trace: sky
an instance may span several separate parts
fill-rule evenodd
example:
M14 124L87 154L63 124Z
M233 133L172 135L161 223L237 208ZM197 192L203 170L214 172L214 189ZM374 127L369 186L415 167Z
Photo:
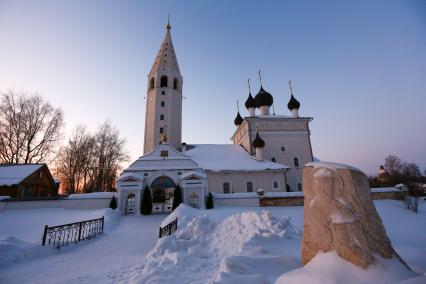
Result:
M370 174L375 173L387 155L393 154L408 162L417 163L423 171L426 167L426 1L224 1L99 1L93 0L47 1L0 0L0 92L10 90L39 93L53 105L62 108L65 114L65 134L69 135L78 125L86 125L93 132L108 118L127 141L126 148L131 161L142 155L147 77L165 34L166 16L170 14L173 41L183 79L183 141L190 143L230 143L230 138L235 130L236 100L241 101L241 114L246 115L243 104L248 95L247 78L251 79L253 96L259 88L257 73L261 69L264 88L274 96L275 113L290 114L286 106L289 99L287 80L292 80L294 94L301 103L300 115L315 118L310 124L313 153L321 160L345 163L355 166Z

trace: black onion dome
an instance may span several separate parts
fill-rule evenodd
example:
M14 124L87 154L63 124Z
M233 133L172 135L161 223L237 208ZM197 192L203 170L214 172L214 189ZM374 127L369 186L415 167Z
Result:
M300 107L300 103L297 99L296 100L292 94L291 97L287 105L289 110L291 111L293 109L299 109Z
M252 144L254 147L259 148L263 148L265 145L265 143L263 139L261 139L258 133L259 132L256 132L256 136Z
M254 99L258 108L262 106L268 106L270 107L273 103L273 99L272 95L263 89L263 87L261 87L258 93L255 97Z
M239 113L238 111L236 118L234 120L234 124L237 126L241 125L241 124L243 121L243 119Z
M256 102L252 95L251 94L250 92L249 95L245 103L246 110L247 109L252 108L256 108Z

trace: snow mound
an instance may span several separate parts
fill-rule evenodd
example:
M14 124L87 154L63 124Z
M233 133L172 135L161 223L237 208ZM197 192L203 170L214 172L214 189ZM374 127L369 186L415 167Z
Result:
M247 283L270 283L270 279L275 279L284 272L298 267L298 261L291 257L275 256L267 247L268 241L277 241L281 242L301 233L292 226L289 217L276 218L268 211L235 213L225 218L221 221L215 221L201 210L193 209L182 204L163 222L163 226L178 216L178 229L176 234L160 239L155 247L146 257L147 261L142 271L138 271L131 277L133 281L143 283L158 283L162 282L189 283L237 283L243 281Z
M17 263L37 256L49 254L49 251L44 249L42 246L33 243L22 241L12 236L0 239L0 267L6 266L10 264Z
M420 277L417 273L410 271L401 265L399 261L395 259L390 260L381 258L377 256L378 260L378 264L371 266L366 270L356 266L351 263L346 261L338 256L336 252L330 252L326 253L318 253L308 264L301 268L291 271L280 276L275 283L277 284L298 283L323 284L338 284L342 283L349 284L357 284L361 283L365 284L410 283L426 283L426 277Z

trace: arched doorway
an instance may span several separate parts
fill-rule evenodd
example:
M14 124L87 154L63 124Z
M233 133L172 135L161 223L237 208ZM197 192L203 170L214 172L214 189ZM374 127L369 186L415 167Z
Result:
M151 187L153 199L153 212L167 212L171 211L173 202L173 197L174 189L176 185L174 181L170 177L164 176L159 176L151 183Z

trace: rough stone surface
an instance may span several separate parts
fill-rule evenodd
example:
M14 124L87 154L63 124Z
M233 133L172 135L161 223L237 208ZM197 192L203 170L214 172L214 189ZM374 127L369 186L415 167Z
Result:
M335 251L342 258L358 266L365 268L376 263L375 254L387 259L396 258L400 260L403 265L409 268L394 250L389 239L386 234L385 229L372 201L367 178L365 174L358 170L350 167L342 168L311 163L303 168L304 208L304 234L302 244L302 265L306 264L320 251L324 252Z

